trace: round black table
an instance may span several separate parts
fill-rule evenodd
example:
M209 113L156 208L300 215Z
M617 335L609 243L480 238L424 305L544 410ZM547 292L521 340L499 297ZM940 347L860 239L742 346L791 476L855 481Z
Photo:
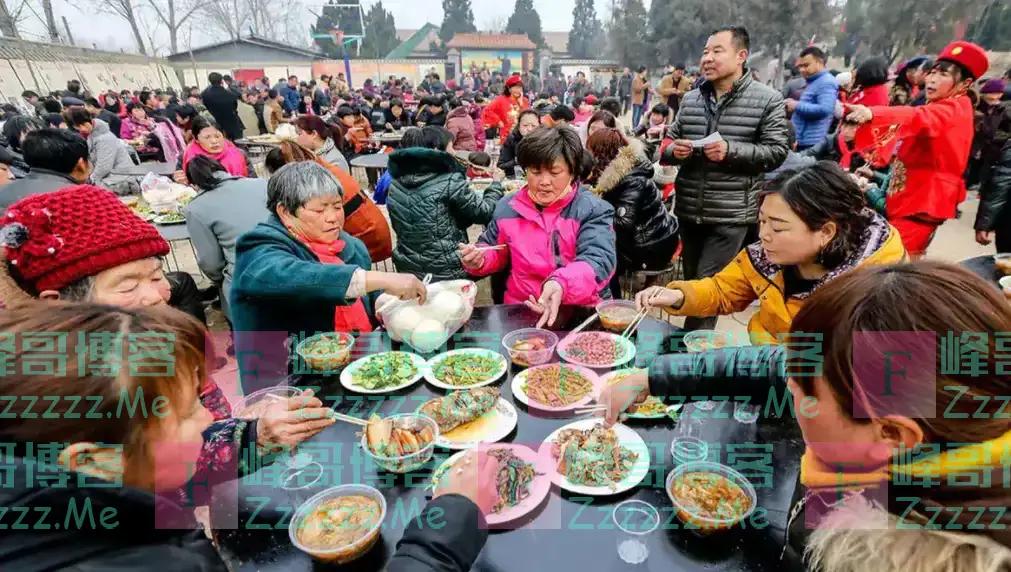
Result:
M706 413L689 404L681 412L682 421L627 422L650 445L651 472L640 486L623 494L606 497L579 497L553 487L547 500L520 529L492 532L473 571L557 570L693 570L790 571L797 565L779 561L803 444L794 420L762 419L755 425L734 422L730 403ZM289 492L274 486L284 466L274 464L249 477L215 487L211 503L212 526L225 556L246 570L295 572L322 569L322 565L290 544L287 528L292 511L303 501L328 486L350 483L367 483L383 491L389 507L380 543L346 570L380 571L395 549L408 519L415 519L426 502L425 489L436 466L453 452L438 450L426 469L406 476L380 472L362 455L357 426L338 422L299 446L327 469L324 479L304 492ZM734 466L752 481L765 516L753 525L704 538L678 527L663 485L672 466L670 442L677 431L691 423L695 428L694 434L710 443L710 459ZM661 527L648 536L649 559L638 567L622 563L617 554L618 532L612 528L611 515L614 505L631 498L647 501L661 512ZM408 389L385 397L347 395L335 379L311 378L302 382L319 386L324 401L339 411L362 416L374 407L382 414L416 409L422 402L443 393L422 381ZM478 345L503 349L499 341L506 332L534 325L537 317L523 306L477 307L454 347ZM505 440L535 448L555 429L576 419L538 417L512 398L509 380L519 369L514 367L497 385L519 410L518 428ZM678 330L659 320L646 319L638 331L636 366L648 364L662 347L677 347ZM589 314L586 308L562 308L558 330L572 329ZM706 419L688 421L695 414Z
M999 289L999 281L1003 276L997 269L994 262L994 255L982 255L960 261L958 264L991 283Z
M360 155L350 160L350 166L355 167L359 167L367 169L386 169L388 164L388 154L384 153L375 153L373 154Z
M126 176L143 177L150 173L161 176L171 177L176 169L176 165L171 163L153 162L147 162L140 164L114 170L111 174L113 175Z

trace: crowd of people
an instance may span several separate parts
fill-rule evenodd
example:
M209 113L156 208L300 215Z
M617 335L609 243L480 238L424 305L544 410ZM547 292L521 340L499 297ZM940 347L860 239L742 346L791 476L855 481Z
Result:
M322 332L366 333L378 328L374 305L380 293L425 302L425 275L441 280L489 277L495 302L527 306L540 326L554 327L562 305L589 306L623 296L623 279L643 271L658 276L680 258L684 279L646 287L632 296L637 307L686 317L684 330L714 329L716 318L759 304L747 327L754 347L659 356L650 369L604 391L607 424L648 395L672 398L721 392L764 397L771 388L818 399L819 415L797 418L807 444L794 511L814 511L851 528L826 527L790 536L787 548L818 570L1000 570L1011 567L1011 538L1002 529L896 530L909 489L883 487L900 469L893 449L942 444L946 459L1011 442L1011 428L992 397L1007 391L992 343L984 358L993 374L971 376L945 370L941 351L927 365L937 404L952 402L956 385L981 398L985 423L963 415L940 422L932 410L894 415L854 373L853 341L858 332L970 333L1011 331L1011 309L993 286L952 265L919 262L939 226L954 216L969 187L980 189L977 241L1011 252L1011 107L1007 79L993 78L985 51L970 42L955 41L934 58L913 58L892 72L883 57L868 58L846 73L828 71L826 52L812 45L798 54L795 78L780 91L762 83L749 68L750 38L746 29L731 25L708 36L697 74L672 64L654 89L644 66L604 81L472 69L451 80L431 72L418 85L394 76L353 90L343 76L244 83L212 72L206 88L89 94L74 80L62 94L23 93L30 112L4 105L1 150L0 329L11 335L66 334L70 353L89 355L84 334L109 337L153 333L173 336L176 374L145 376L75 362L65 375L30 373L30 344L4 349L12 369L0 379L3 395L107 395L95 422L0 418L0 436L16 445L13 484L0 492L0 506L66 506L84 493L76 484L40 490L28 481L37 441L68 444L50 463L68 474L121 481L121 487L94 497L132 517L128 525L147 534L49 532L62 550L39 550L38 531L11 530L0 538L0 563L12 569L149 566L155 557L166 570L226 570L210 541L189 528L193 519L178 503L198 503L185 485L249 473L277 458L273 445L296 445L335 422L311 392L273 405L261 418L236 418L209 373L223 362L206 343L205 297L190 275L161 268L170 247L155 226L138 218L116 195L136 193L135 181L116 172L145 158L175 165L174 179L198 191L184 212L197 260L235 334L235 352L281 351L277 369L239 380L246 392L289 379L292 342ZM446 511L453 524L437 530L410 523L387 570L469 570L488 534L480 525L495 483L495 461L472 458L425 509ZM970 467L1004 487L918 490L914 521L936 508L1007 505L1006 461L986 457ZM824 334L824 374L810 379L788 376L790 335ZM104 415L121 390L169 399L171 415L144 418ZM371 190L350 174L349 161L357 155L388 151L388 169ZM267 154L259 171L241 146L242 138L279 131L286 124L294 131ZM854 477L861 487L838 488L833 467L847 463L876 469ZM850 530L874 513L893 523L887 534ZM178 527L153 529L154 510L167 499ZM398 149L382 150L375 132L400 133ZM185 444L161 455L156 466L152 445L164 442ZM280 333L284 339L265 349L263 332ZM373 263L392 258L395 271L373 271ZM117 472L102 460L115 453L123 457ZM472 224L484 227L475 245L467 239ZM902 552L885 562L877 555L898 545ZM65 413L70 398L57 400L54 412ZM833 505L840 494L859 501ZM504 180L523 179L511 193ZM870 414L853 416L856 401Z

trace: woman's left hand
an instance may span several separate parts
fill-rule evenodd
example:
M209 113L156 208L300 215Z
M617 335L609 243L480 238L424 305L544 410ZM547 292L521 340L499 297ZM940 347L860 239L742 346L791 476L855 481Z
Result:
M525 303L527 307L536 312L540 313L541 317L538 321L536 327L541 328L545 325L550 327L554 326L563 297L563 293L561 285L557 282L553 280L548 280L543 286L540 297L535 300L532 294Z
M272 448L276 446L293 446L316 434L335 422L330 408L324 407L321 401L315 397L311 389L300 394L274 403L257 419L257 441L259 445Z
M850 108L850 112L846 119L858 123L865 123L871 121L873 118L873 113L870 108L862 105L852 105Z

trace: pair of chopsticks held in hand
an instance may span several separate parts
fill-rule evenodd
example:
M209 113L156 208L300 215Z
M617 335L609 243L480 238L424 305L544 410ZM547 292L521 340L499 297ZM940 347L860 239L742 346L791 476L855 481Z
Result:
M622 334L622 338L630 339L642 322L652 309L652 303L660 294L661 290L656 290L645 302L642 309L636 316Z

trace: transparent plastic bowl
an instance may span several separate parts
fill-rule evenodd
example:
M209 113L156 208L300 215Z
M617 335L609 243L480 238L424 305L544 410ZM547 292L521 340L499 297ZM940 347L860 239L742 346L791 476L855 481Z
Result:
M300 342L296 348L296 352L306 363L313 372L337 372L349 363L356 339L349 334L341 332L328 332L315 335ZM339 338L347 342L346 348L332 353L321 353L309 351L310 345L324 337Z
M514 364L526 367L545 364L550 360L558 344L559 340L556 334L547 330L535 328L525 328L511 332L503 337L502 343ZM546 343L546 350L516 350L512 348L519 342L535 338L542 338Z
M681 522L685 525L685 529L699 534L706 535L717 531L729 529L749 517L755 509L757 501L756 491L749 481L740 473L725 465L709 462L690 462L681 464L670 472L666 478L665 489ZM694 512L691 507L684 505L672 492L672 485L678 477L691 473L708 473L723 476L743 490L749 501L749 508L732 518L713 518L702 516Z
M373 459L377 466L388 472L399 473L408 473L419 469L427 463L433 456L435 444L439 437L439 429L437 424L434 420L427 416L415 413L391 415L386 419L392 419L395 426L406 421L416 420L428 425L433 431L433 440L418 451L406 455L390 457L376 455L369 446L367 439L367 432L363 432L361 439L361 445L366 455Z
M232 416L238 418L252 419L262 416L266 409L271 403L275 402L275 397L279 397L285 399L301 394L301 390L295 387L287 386L277 386L256 391L244 397L233 407Z
M673 458L675 462L680 464L698 462L703 462L708 456L708 443L698 438L690 436L679 436L672 440L670 449Z
M599 315L603 327L608 330L621 333L631 325L638 313L635 302L624 300L610 300L601 302L596 307L596 311Z
M993 255L995 266L998 272L1003 275L1011 275L1011 253L1004 253L1000 254Z
M380 537L382 524L387 512L387 502L380 491L370 486L359 484L347 484L329 488L313 496L299 506L295 512L288 527L290 540L293 545L304 552L320 560L339 564L343 564L354 560L368 552ZM375 500L379 507L380 514L376 522L362 538L349 545L326 549L311 548L301 543L298 532L303 528L304 520L317 506L332 499L353 495L366 496Z
M729 333L712 330L698 330L689 333L684 336L684 343L689 352L695 353L715 349L719 349L725 347L731 347L734 345L733 336Z

